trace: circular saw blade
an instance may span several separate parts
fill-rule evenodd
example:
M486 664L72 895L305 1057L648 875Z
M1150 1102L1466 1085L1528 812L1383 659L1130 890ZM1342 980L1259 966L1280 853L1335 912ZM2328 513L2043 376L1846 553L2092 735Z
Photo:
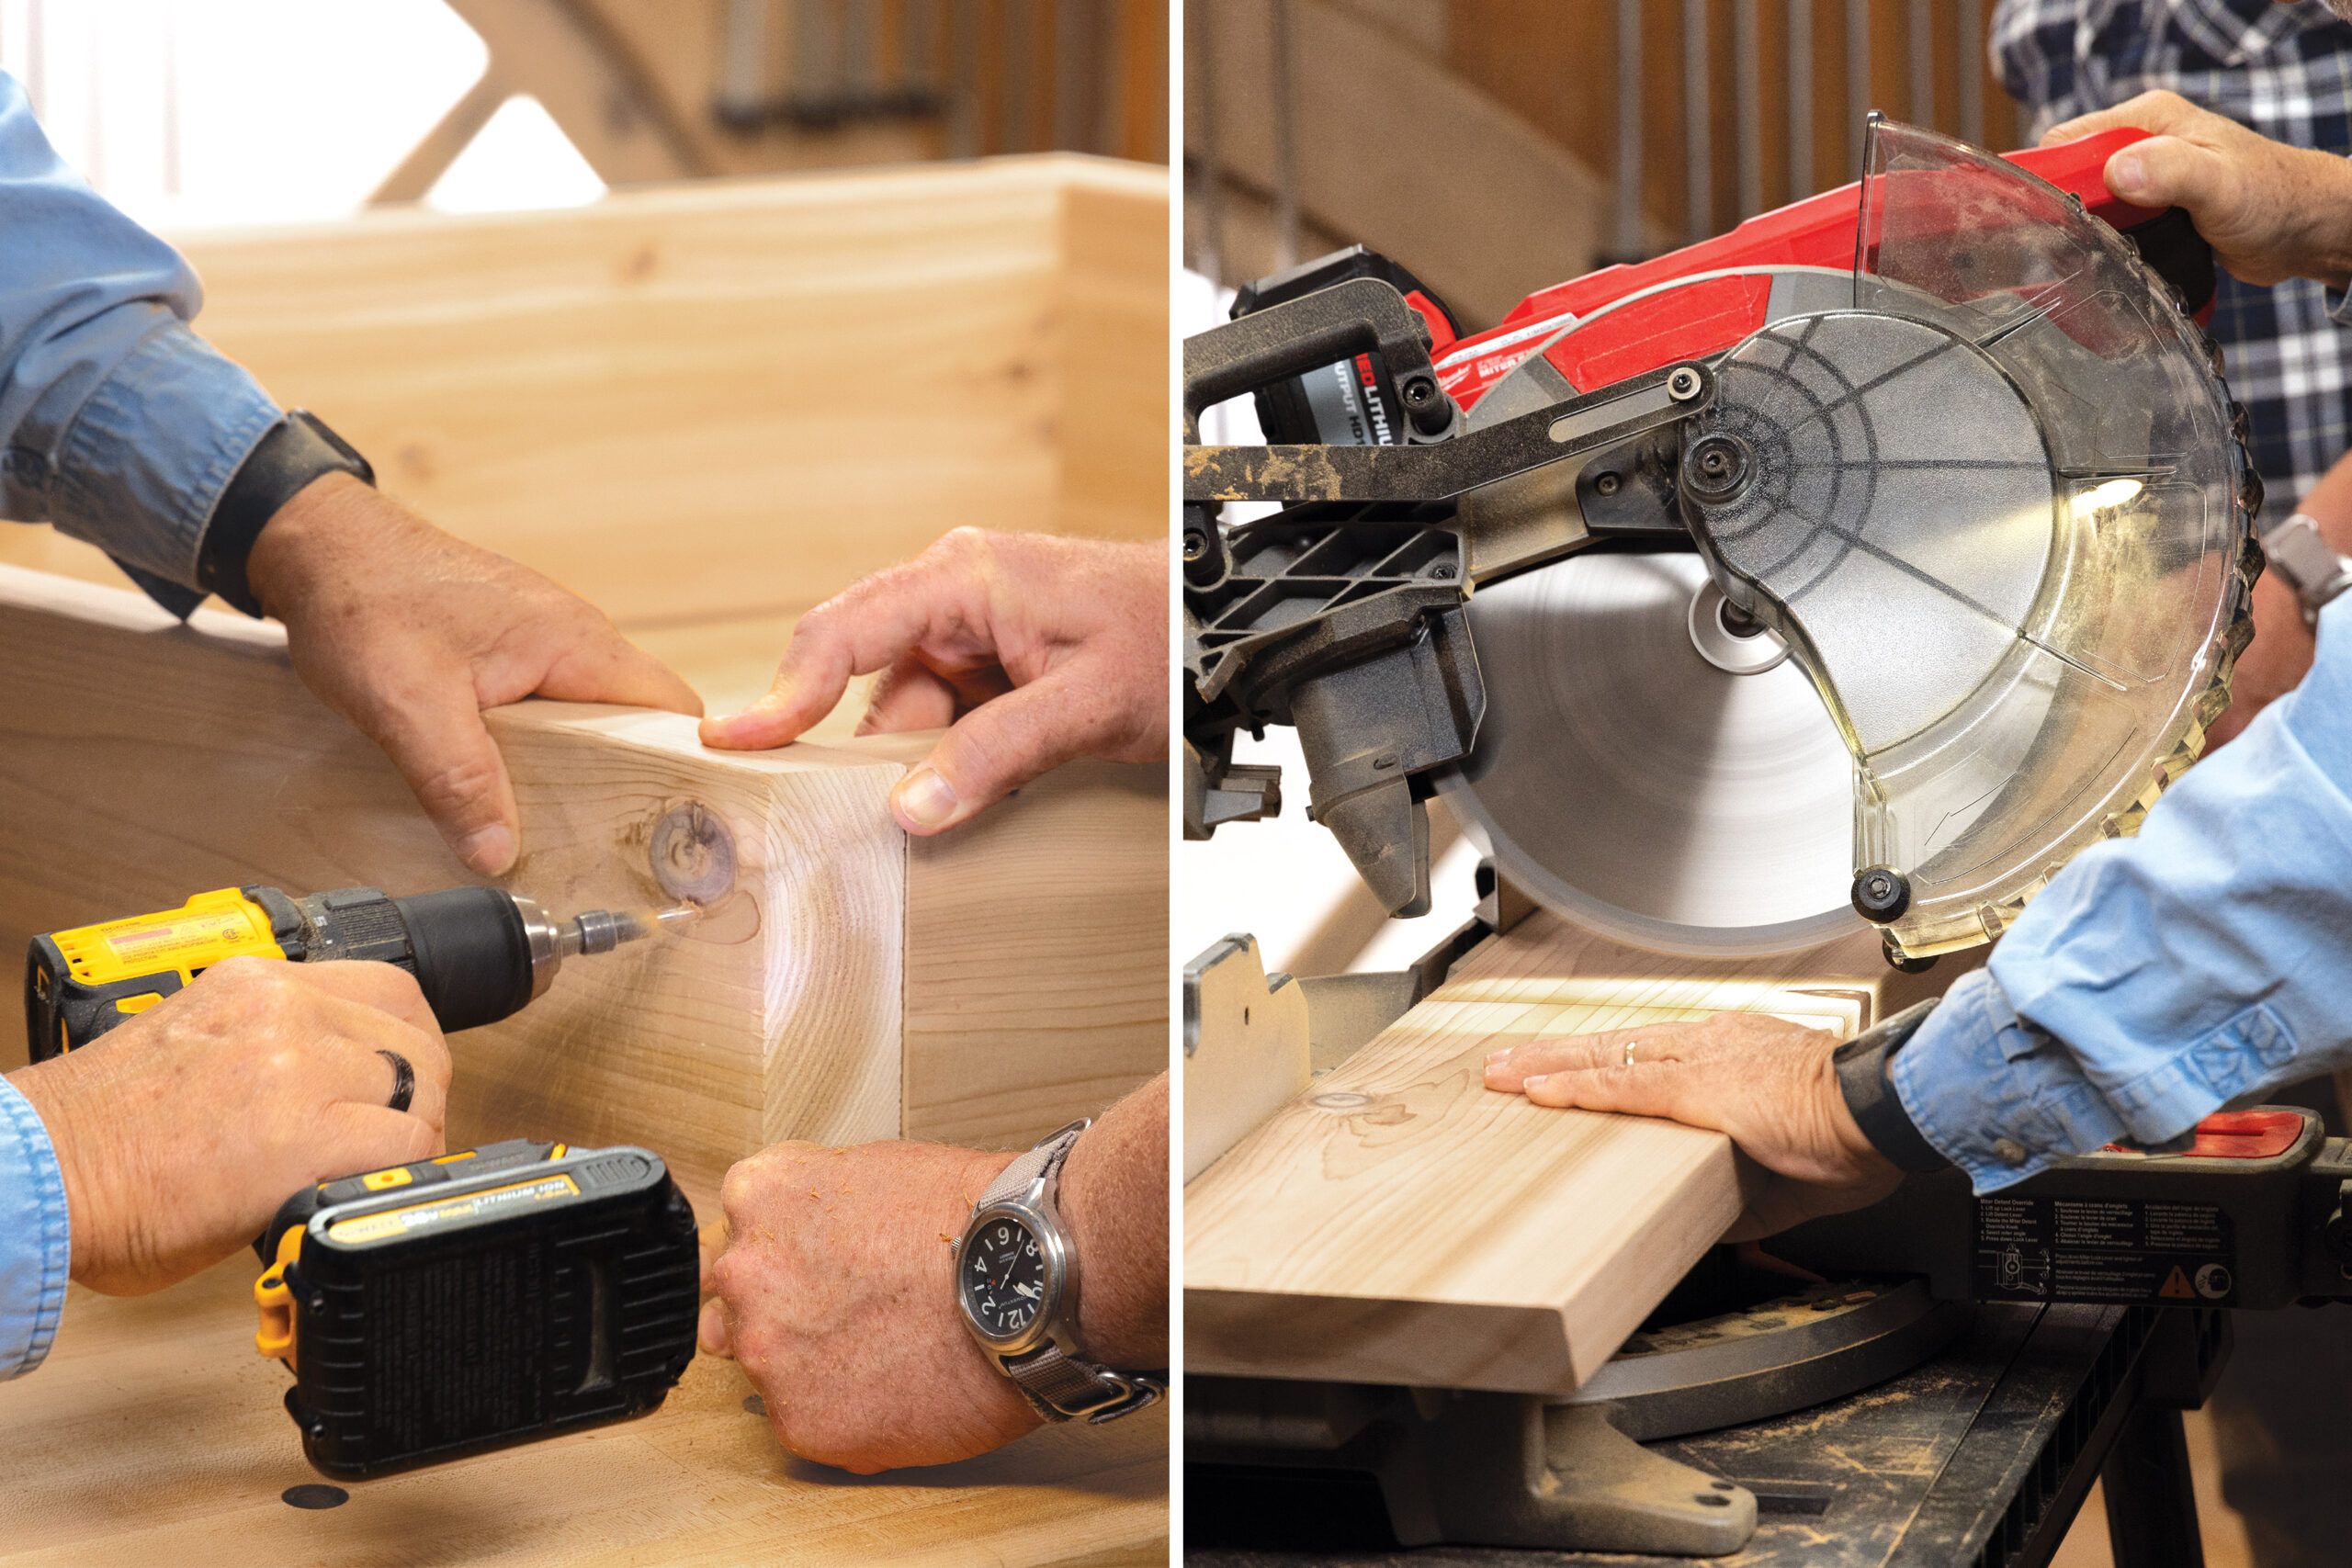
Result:
M1579 555L1478 590L1467 606L1487 700L1477 748L1445 785L1454 811L1486 840L1503 874L1545 906L1618 941L1662 952L1726 955L1792 951L1861 928L1849 905L1854 813L1851 759L1820 698L1793 660L1734 674L1704 660L1692 640L1690 612L1709 574L1695 554Z

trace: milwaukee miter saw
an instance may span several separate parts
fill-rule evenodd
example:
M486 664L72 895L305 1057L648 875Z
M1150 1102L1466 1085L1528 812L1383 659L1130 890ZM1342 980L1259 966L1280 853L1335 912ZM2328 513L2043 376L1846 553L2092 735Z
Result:
M2211 305L2213 262L2185 217L2117 203L2099 172L2131 131L2000 158L1922 130L1874 118L1860 181L1645 264L1612 267L1530 296L1494 329L1463 337L1442 306L1396 265L1353 250L1244 289L1231 321L1185 345L1187 440L1212 405L1253 395L1268 446L1189 446L1185 469L1187 834L1277 809L1274 771L1232 760L1236 731L1295 725L1309 768L1309 807L1393 915L1430 907L1426 797L1441 789L1512 886L1594 931L1655 951L1725 954L1795 950L1871 921L1898 964L1990 941L2078 850L2135 828L2161 788L2198 753L2247 637L2259 487L2199 316ZM1236 524L1220 513L1234 502L1278 502L1274 513Z

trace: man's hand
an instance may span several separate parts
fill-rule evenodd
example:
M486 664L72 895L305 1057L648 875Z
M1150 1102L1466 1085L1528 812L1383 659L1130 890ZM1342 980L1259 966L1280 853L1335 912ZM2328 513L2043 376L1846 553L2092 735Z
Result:
M849 1149L782 1143L738 1163L725 1179L722 1200L729 1237L709 1275L718 1296L703 1308L702 1348L735 1359L762 1394L772 1427L784 1447L808 1459L864 1474L900 1466L948 1462L993 1450L1042 1424L1039 1416L972 1338L956 1308L955 1247L975 1202L1013 1156L918 1143L886 1142Z
M212 966L188 987L83 1048L8 1075L40 1117L60 1161L70 1217L73 1278L106 1293L139 1293L168 1286L251 1243L290 1194L315 1182L439 1154L451 1060L415 980L390 964L349 961L304 965L239 956ZM396 1071L378 1052L393 1051L412 1064L415 1089L408 1112L389 1109Z
M1726 1012L1699 1022L1657 1024L1585 1036L1535 1042L1489 1055L1484 1075L1488 1089L1521 1093L1536 1104L1663 1117L1725 1133L1744 1153L1775 1177L1725 1237L1745 1241L1770 1235L1812 1217L1864 1206L1886 1195L1900 1180L1900 1171L1868 1143L1843 1100L1832 1059L1838 1042L1833 1036L1767 1015ZM1635 1047L1633 1066L1623 1064L1628 1043Z
M996 1449L1038 1426L1042 1418L969 1334L957 1305L954 1255L973 1207L1014 1156L899 1141L844 1149L784 1143L736 1165L723 1185L724 1226L706 1231L707 1293L699 1337L704 1349L735 1358L760 1391L778 1440L803 1457L860 1472L956 1461ZM1120 1371L1143 1371L1169 1364L1169 1079L1164 1073L1119 1101L1078 1139L1062 1168L1056 1205L1080 1259L1079 1336L1087 1357Z
M503 759L480 716L482 710L531 696L656 707L699 716L701 701L673 672L625 640L600 611L532 570L458 540L348 475L334 474L307 486L264 526L248 561L248 581L264 607L287 626L292 663L311 692L384 748L454 851L477 873L493 876L510 870L519 852L517 807Z
M2245 283L2265 287L2290 277L2309 277L2341 290L2352 276L2352 162L2326 152L2280 144L2168 91L2156 91L2052 127L2041 139L2047 146L2127 126L2154 133L2112 155L2104 171L2109 189L2120 199L2145 208L2184 207L2226 271Z
M701 739L714 748L763 749L787 745L833 709L853 676L883 671L859 733L884 733L952 726L925 761L899 784L891 796L894 814L907 831L924 835L956 826L1050 768L1081 755L1140 763L1166 759L1169 713L1168 548L1164 542L1119 544L959 528L914 560L867 578L801 617L768 694L741 714L705 720Z

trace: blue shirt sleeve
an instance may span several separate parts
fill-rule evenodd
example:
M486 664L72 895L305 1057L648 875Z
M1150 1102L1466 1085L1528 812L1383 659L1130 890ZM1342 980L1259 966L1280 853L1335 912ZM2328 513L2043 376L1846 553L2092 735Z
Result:
M253 447L283 414L247 373L212 349L187 328L202 299L197 278L178 254L107 204L66 167L49 145L17 82L0 77L0 515L19 522L45 522L104 549L167 608L184 615L205 596L195 586L199 545L218 498Z
M2352 1064L2352 595L2324 611L2314 666L2297 691L2267 706L2237 739L2190 769L2153 807L2138 838L2106 841L2077 856L2027 908L1980 973L1962 977L1893 1061L1889 1078L1920 1132L1986 1191L2028 1177L2055 1159L2122 1137L2151 1144L2176 1136L2229 1100Z
M62 1175L49 1134L29 1102L4 1077L0 1077L0 1379L20 1376L38 1368L49 1352L64 1304L71 1257L69 1217Z

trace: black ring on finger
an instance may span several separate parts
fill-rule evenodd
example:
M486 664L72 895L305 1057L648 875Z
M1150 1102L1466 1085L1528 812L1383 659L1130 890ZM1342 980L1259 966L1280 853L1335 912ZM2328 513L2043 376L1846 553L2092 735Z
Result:
M388 1104L390 1110L405 1112L411 1109L415 1087L415 1079L411 1063L401 1054L387 1049L379 1049L376 1054L387 1060L392 1066L394 1073L394 1084Z

